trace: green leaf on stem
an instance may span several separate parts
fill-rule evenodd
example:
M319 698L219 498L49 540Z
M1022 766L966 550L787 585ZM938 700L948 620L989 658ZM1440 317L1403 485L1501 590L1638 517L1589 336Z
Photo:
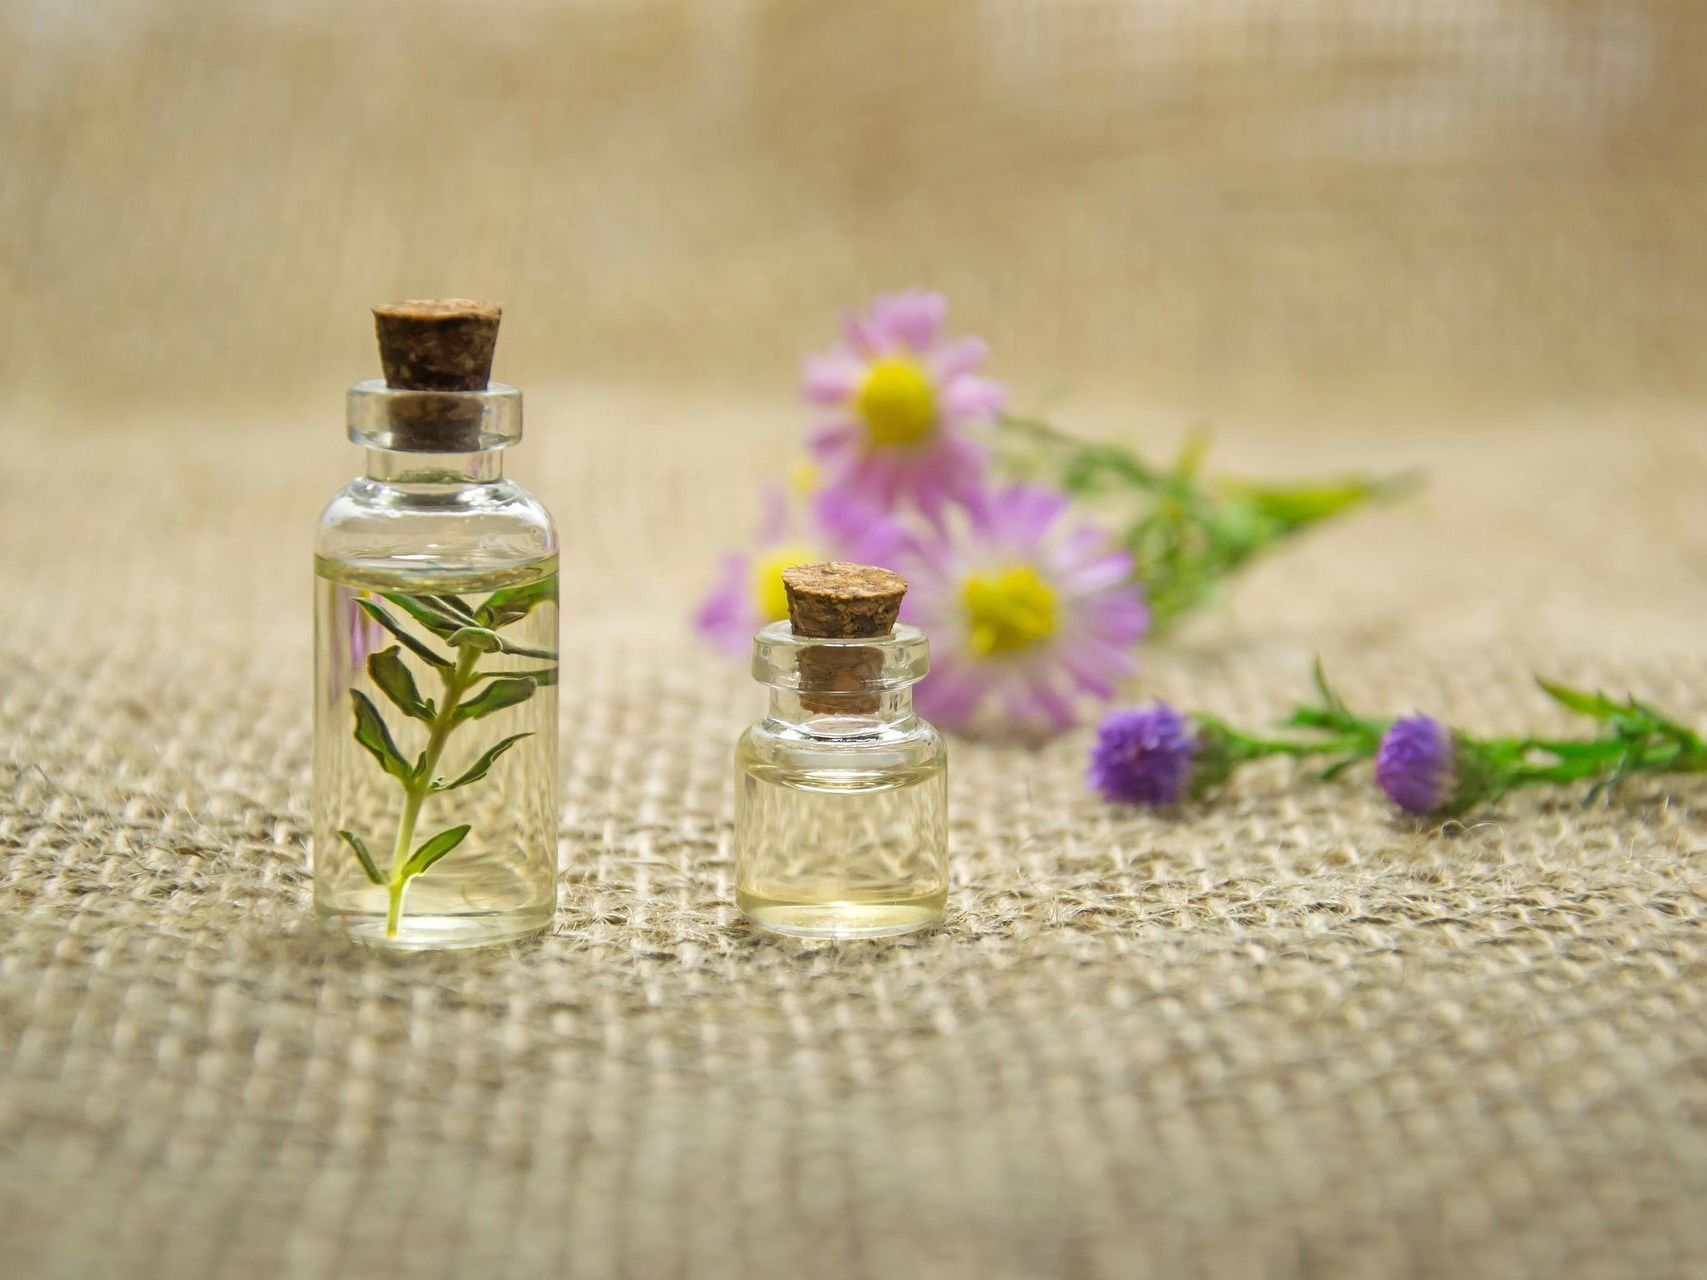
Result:
M531 735L528 731L505 738L490 748L467 770L453 781L448 783L433 783L432 790L439 792L453 790L480 780L485 777L497 759L519 741Z
M351 848L366 874L372 883L382 886L386 883L364 841L352 831L341 830L337 833Z
M1317 773L1317 778L1322 781L1331 781L1353 766L1359 763L1366 757L1358 755L1342 758L1331 763Z
M442 638L464 625L464 621L429 596L400 593L384 593L385 599L405 611L416 621Z
M504 676L494 679L477 694L461 703L453 712L452 723L456 725L468 720L483 718L505 708L528 700L534 693L537 684L531 679Z
M508 655L526 657L541 660L556 661L558 655L552 651L518 645L500 639L498 646L499 651Z
M495 628L507 626L523 618L537 605L555 599L555 581L550 578L543 578L517 587L502 589L493 593L479 609L479 619L483 624Z
M1345 705L1328 683L1323 662L1319 655L1313 660L1312 671L1312 681L1322 700L1322 705L1330 711L1343 714L1346 710Z
M444 669L450 669L454 664L431 649L423 642L408 633L401 624L376 602L365 598L359 598L356 602L368 615L419 657L433 666Z
M373 755L385 771L406 785L413 781L413 772L398 750L379 712L370 699L360 691L351 690L351 696L354 707L355 727L354 732L355 740Z
M533 671L476 671L470 678L470 685L484 679L529 679L537 686L555 685L558 681L558 668L553 666Z
M401 659L399 647L393 647L370 654L367 663L367 670L376 685L404 713L423 722L430 722L433 716L433 707L422 698L412 675Z
M479 624L476 614L462 597L449 593L438 593L429 598L446 612L467 624Z
M1577 689L1537 677L1536 682L1541 689L1554 700L1571 711L1599 720L1612 719L1626 714L1631 708L1626 705L1616 702L1600 693Z
M403 874L405 879L420 875L451 851L463 840L471 829L468 823L439 832L425 841L418 847L405 864Z
M448 643L457 648L470 648L486 653L497 651L501 647L501 643L495 631L482 626L463 626L446 636Z

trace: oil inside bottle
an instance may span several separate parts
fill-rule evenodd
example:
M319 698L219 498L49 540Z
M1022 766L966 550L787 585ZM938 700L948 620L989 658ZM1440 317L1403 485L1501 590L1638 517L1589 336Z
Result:
M525 935L549 926L555 908L557 708L556 689L557 581L555 556L517 566L471 572L384 570L316 558L315 806L311 857L317 911L359 940L406 948L474 946ZM452 848L394 892L395 870L433 839L467 827ZM447 611L488 621L502 648L451 644ZM387 768L385 744L370 730L358 739L363 701L376 713L403 766Z
M756 751L746 739L738 750L737 830L742 833L737 903L755 925L774 932L806 937L855 938L904 934L933 924L942 918L947 897L946 838L946 767L940 756L909 763L888 762L868 749L858 754L857 768L814 751L789 760L786 753Z

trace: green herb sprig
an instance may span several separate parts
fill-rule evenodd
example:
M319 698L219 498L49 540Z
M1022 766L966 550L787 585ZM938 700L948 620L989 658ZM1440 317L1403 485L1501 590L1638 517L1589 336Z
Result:
M397 710L427 726L427 745L412 763L405 758L374 701L360 690L351 690L355 740L402 789L403 803L388 869L383 869L362 837L348 829L339 832L371 882L388 890L386 938L396 938L406 887L461 844L471 829L468 824L451 826L415 844L415 833L424 803L430 796L463 788L484 779L502 755L531 734L523 732L500 739L453 780L438 775L438 767L450 737L460 727L526 701L541 687L557 680L556 653L510 642L501 632L553 597L554 582L545 579L497 591L476 607L454 594L382 593L382 599L412 619L448 652L410 632L400 619L375 599L360 597L354 603L399 643L369 655L365 666L374 685ZM479 661L491 652L552 663L548 666L531 670L480 670ZM425 697L402 652L406 649L439 681L438 697Z
M1008 467L1021 477L1049 481L1077 497L1099 500L1117 523L1115 539L1135 556L1135 578L1144 585L1150 610L1152 636L1164 633L1189 613L1212 600L1220 583L1269 550L1316 525L1378 501L1389 501L1417 488L1415 476L1373 478L1355 476L1308 484L1258 484L1228 480L1205 481L1200 474L1209 443L1204 433L1190 434L1172 465L1155 467L1125 445L1081 440L1034 418L1003 416L998 444Z

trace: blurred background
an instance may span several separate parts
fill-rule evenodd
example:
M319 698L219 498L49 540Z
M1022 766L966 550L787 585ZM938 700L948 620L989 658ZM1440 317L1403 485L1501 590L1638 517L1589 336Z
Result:
M1102 392L1248 422L1640 396L1698 397L1706 387L1707 239L1699 231L1707 180L1707 10L1689 0L897 0L852 4L735 0L504 0L500 3L156 0L12 0L0 9L0 243L9 303L0 319L7 388L69 411L145 397L226 418L246 401L301 395L330 406L346 381L369 372L367 304L395 296L456 292L502 300L510 315L500 359L508 380L696 384L789 396L797 352L826 338L831 316L878 289L918 283L947 291L962 323L989 336L1021 403Z
M273 603L235 581L303 582L314 511L359 462L341 440L343 388L377 371L368 305L397 297L467 294L505 305L496 375L528 391L530 437L510 465L564 520L570 570L589 583L587 608L652 626L682 618L713 575L712 551L749 533L760 487L798 452L808 415L795 396L799 356L831 342L837 315L880 290L920 285L949 295L956 329L987 335L1014 408L1166 454L1189 427L1213 429L1220 468L1282 478L1358 467L1432 472L1431 494L1398 518L1366 517L1384 570L1338 558L1351 544L1331 533L1239 591L1259 629L1330 650L1341 632L1520 647L1538 617L1588 650L1613 642L1694 644L1679 600L1707 603L1696 481L1707 467L1697 423L1707 390L1707 112L1707 8L1688 0L948 0L843 4L734 0L505 0L494 4L14 0L0 7L0 262L9 303L0 313L1 430L16 438L45 429L103 500L86 504L75 537L141 621L162 611L146 582L164 566L233 579L225 610L245 638ZM24 589L53 580L62 534L33 535L22 512L48 492L17 475L12 577ZM244 537L209 538L237 503ZM652 589L617 592L614 579L639 573ZM1638 559L1664 577L1629 585Z

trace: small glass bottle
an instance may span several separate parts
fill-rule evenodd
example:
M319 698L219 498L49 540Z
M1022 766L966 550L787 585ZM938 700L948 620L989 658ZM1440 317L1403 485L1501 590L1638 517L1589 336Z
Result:
M314 805L311 858L316 912L360 941L413 949L475 946L524 936L549 926L556 906L558 540L550 515L530 493L503 477L503 450L521 437L521 395L515 388L487 381L499 320L499 308L456 299L375 308L386 379L360 382L348 394L348 438L366 448L367 470L330 500L317 533Z
M736 876L738 905L755 926L775 933L814 938L878 937L912 932L942 920L947 896L946 746L937 731L913 712L911 687L928 671L928 643L917 628L893 623L906 584L897 575L867 566L829 564L785 570L791 620L765 626L754 638L753 675L771 690L768 714L744 733L737 743Z

